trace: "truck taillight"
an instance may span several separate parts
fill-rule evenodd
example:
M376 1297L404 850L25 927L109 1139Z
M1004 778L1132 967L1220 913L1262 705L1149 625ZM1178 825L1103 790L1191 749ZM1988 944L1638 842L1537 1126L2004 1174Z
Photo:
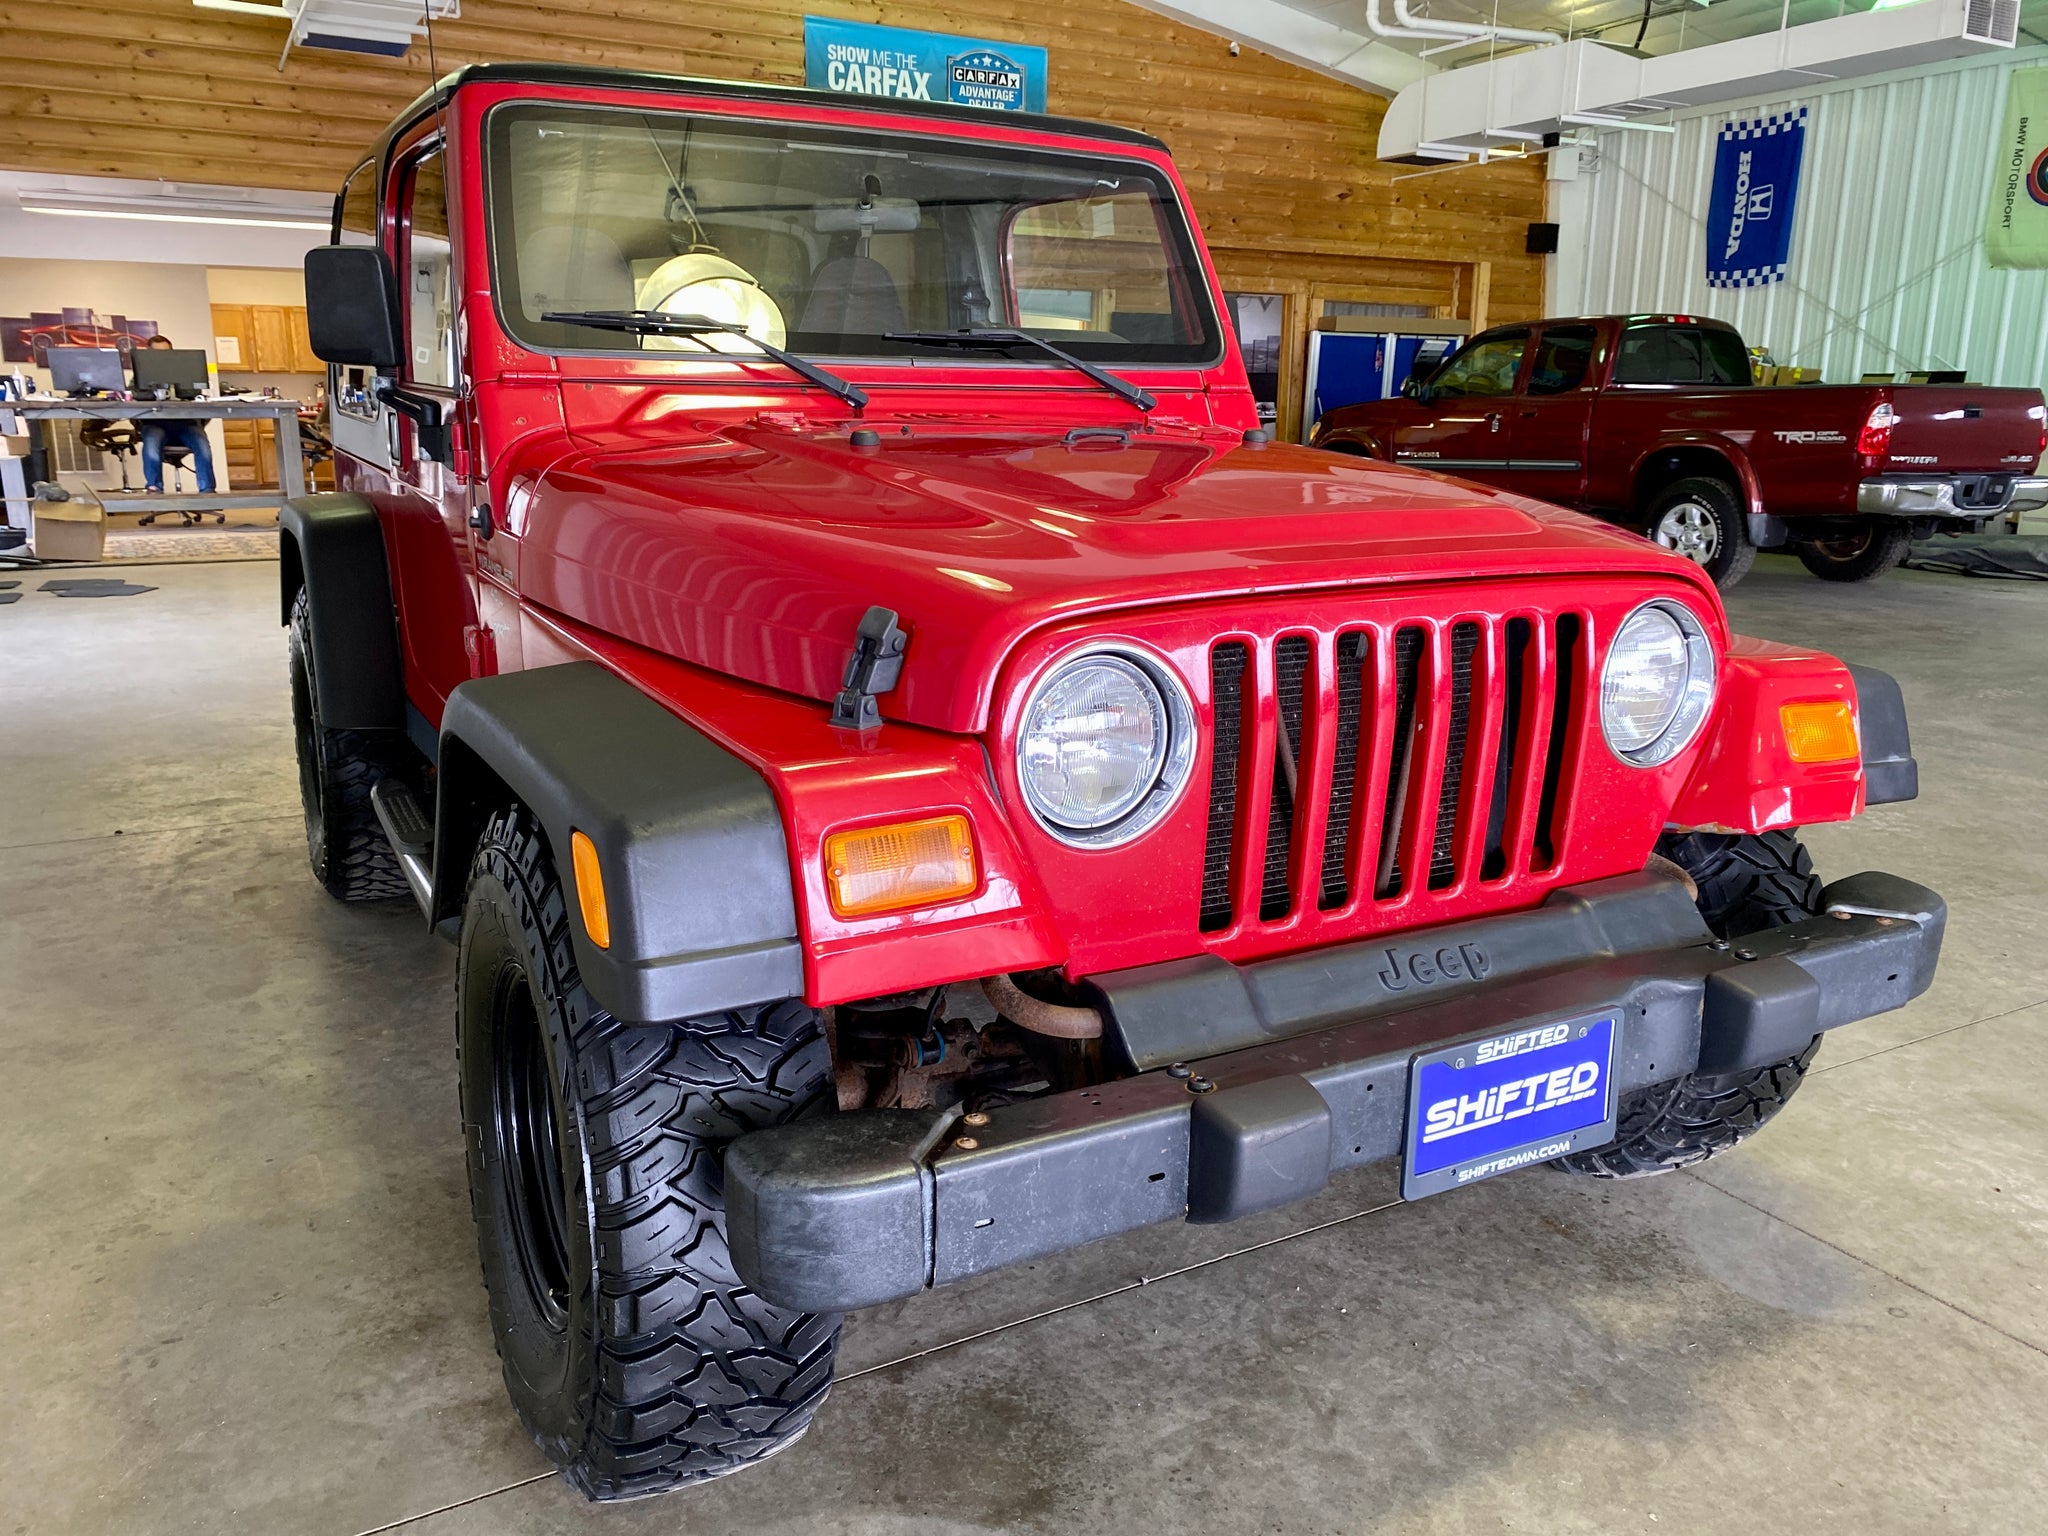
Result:
M1870 458L1880 460L1889 457L1890 440L1898 416L1889 402L1881 402L1872 408L1857 440L1857 453Z

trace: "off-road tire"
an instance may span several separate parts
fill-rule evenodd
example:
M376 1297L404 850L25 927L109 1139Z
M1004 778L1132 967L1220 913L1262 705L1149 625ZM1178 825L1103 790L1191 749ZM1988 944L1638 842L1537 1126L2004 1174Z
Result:
M786 1447L806 1429L830 1385L841 1318L785 1311L761 1300L736 1277L726 1246L721 1153L734 1136L833 1105L833 1070L818 1014L796 1000L670 1023L627 1025L601 1010L582 985L572 947L564 893L541 831L527 812L508 809L489 821L470 866L457 971L460 1080L471 1194L490 1315L507 1388L523 1423L572 1485L594 1500L637 1498L740 1470Z
M1655 542L1701 565L1721 591L1733 587L1749 572L1757 551L1749 536L1746 511L1740 491L1731 483L1713 476L1694 476L1677 480L1659 490L1644 509L1642 520L1645 533ZM1703 556L1688 554L1660 532L1669 518L1682 517L1687 508L1695 508L1711 522L1713 548Z
M288 628L288 659L294 739L309 861L314 876L331 895L347 903L406 898L410 891L369 798L377 781L398 768L404 748L375 734L327 728L320 709L318 679L314 669L308 597L303 587L295 599Z
M1818 913L1822 884L1809 854L1794 831L1775 831L1753 836L1707 833L1666 834L1658 842L1657 853L1686 870L1699 888L1697 903L1709 930L1724 940L1801 920Z
M1823 580L1847 583L1872 580L1902 563L1913 541L1910 525L1890 520L1866 519L1846 525L1839 537L1803 541L1795 547L1798 557L1809 572Z
M1619 1108L1616 1139L1607 1146L1558 1158L1555 1165L1568 1171L1603 1178L1643 1177L1695 1165L1735 1146L1765 1125L1795 1093L1821 1043L1817 1035L1799 1055L1751 1070L1719 1076L1697 1073L1629 1093ZM1656 851L1688 871L1699 887L1698 905L1710 931L1726 940L1817 914L1821 884L1808 853L1793 832L1770 832L1757 837L1699 833L1664 836Z

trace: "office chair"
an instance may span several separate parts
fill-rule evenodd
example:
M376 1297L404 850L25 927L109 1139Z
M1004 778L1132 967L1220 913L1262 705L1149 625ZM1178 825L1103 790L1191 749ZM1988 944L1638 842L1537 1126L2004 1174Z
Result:
M90 420L80 427L80 441L87 448L116 458L121 477L121 489L125 492L132 489L128 471L128 459L139 452L141 434L132 424L121 421Z
M185 446L166 443L162 451L162 459L166 472L166 490L173 494L183 494L185 489L181 477L190 460L191 450ZM180 510L181 527L202 526L206 512ZM138 518L138 526L152 526L158 513L149 513ZM225 512L214 513L217 524L224 524Z

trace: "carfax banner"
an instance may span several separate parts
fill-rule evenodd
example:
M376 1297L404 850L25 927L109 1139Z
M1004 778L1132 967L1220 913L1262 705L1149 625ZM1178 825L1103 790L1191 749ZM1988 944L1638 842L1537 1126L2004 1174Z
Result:
M1992 268L2048 268L2048 67L2016 70L2010 79L1986 233L1986 254Z
M811 16L805 16L806 86L846 93L968 105L999 110L1045 112L1048 52L1040 47L983 40Z
M1706 280L1709 287L1723 288L1760 286L1782 281L1786 273L1802 157L1807 113L1803 107L1793 112L1725 125L1720 134L1707 221Z

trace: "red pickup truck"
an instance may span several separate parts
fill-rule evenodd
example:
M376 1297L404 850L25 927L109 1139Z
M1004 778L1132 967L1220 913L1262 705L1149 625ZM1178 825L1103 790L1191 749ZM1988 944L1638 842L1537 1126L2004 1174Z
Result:
M557 65L490 64L452 74L404 111L346 180L328 244L307 255L309 339L330 369L337 490L284 508L279 572L309 863L341 900L403 898L454 942L455 1077L489 1319L511 1401L541 1448L591 1497L634 1498L757 1464L805 1431L830 1385L840 1316L1161 1221L1225 1222L1312 1196L1343 1171L1385 1162L1415 1199L1545 1161L1593 1178L1667 1172L1728 1151L1787 1103L1826 1030L1900 1006L1930 985L1945 929L1940 895L1882 872L1822 883L1794 830L1914 797L1918 780L1897 682L1819 652L1734 635L1706 574L1636 538L1542 503L1266 439L1181 180L1161 142L1124 128L1040 116Z
M1911 540L1939 531L1978 531L1995 516L2048 504L2048 480L2033 473L2048 444L2048 415L2040 391L1965 384L1756 387L1740 334L1723 322L1675 314L1547 320L1496 327L1472 339L1427 379L1411 379L1398 398L1335 409L1317 423L1311 441L1321 447L1478 480L1622 522L1705 567L1723 589L1741 579L1758 548L1791 547L1816 576L1836 581L1867 581L1898 564Z

